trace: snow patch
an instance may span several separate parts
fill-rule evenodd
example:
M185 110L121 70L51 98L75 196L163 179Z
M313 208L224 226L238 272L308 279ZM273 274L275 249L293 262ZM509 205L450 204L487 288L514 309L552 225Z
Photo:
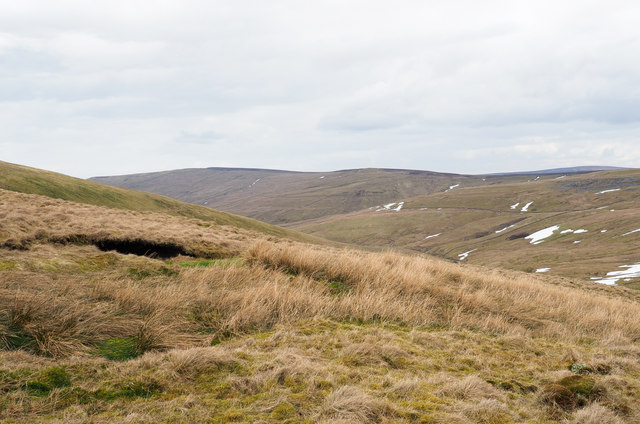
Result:
M591 279L598 283L609 285L615 285L620 279L624 279L624 281L628 281L632 278L640 277L640 263L637 263L633 265L623 265L618 268L627 268L619 271L613 271L606 274L606 277L602 278L596 277L592 277Z
M506 227L496 231L495 233L500 233L505 231L515 226L515 224L511 224L513 225L510 225Z
M510 206L510 209L516 209L520 203L519 202L515 204Z
M544 273L549 271L551 269L547 267L548 268L540 268L536 269L535 273Z
M619 188L614 189L605 190L595 193L598 194L602 194L606 193L620 191L621 189Z
M560 176L554 179L558 180L556 179L561 179L566 177L566 175L561 175L563 176Z
M624 234L622 234L622 236L626 236L637 232L640 232L640 229L636 229L636 230L631 231Z
M535 203L532 201L528 203L521 209L521 212L527 212L528 210L528 209L532 203Z
M554 225L556 226L549 227L538 231L524 238L529 239L531 244L539 244L543 242L547 238L551 236L555 231L559 229L559 225Z
M443 233L439 233L431 235L425 237L424 240L425 240L436 237L441 235Z
M395 202L384 205L378 209L376 209L376 212L385 211L399 211L403 208L404 202L400 202L398 203ZM392 206L397 205L395 208Z
M604 233L605 233L609 230L606 229L604 229L599 232Z
M458 254L459 258L460 261L464 260L468 257L470 253L477 250L478 249L473 249L471 250L470 250L461 254Z
M326 177L324 176L320 176L319 179L323 179Z
M460 186L460 184L456 184L454 185L448 186L450 187L446 190L444 191L447 192L451 190Z
M575 230L574 233L575 234L585 233L589 231L585 229L577 229L579 230Z
M572 242L575 244L578 244L582 242L579 240L577 241Z
M566 229L568 230L564 230L560 232L560 234L573 233L574 230L570 229Z
M259 178L255 180L249 187L253 187L255 184L261 180L261 178Z

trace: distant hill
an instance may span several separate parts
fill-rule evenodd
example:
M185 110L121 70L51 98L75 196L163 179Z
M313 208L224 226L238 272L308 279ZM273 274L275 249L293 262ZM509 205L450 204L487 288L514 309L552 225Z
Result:
M274 170L230 168L205 168L201 169L186 169L140 174L90 178L95 182L165 195L182 201L211 207L278 225L289 225L294 223L362 210L373 206L397 202L405 198L441 192L455 185L474 186L526 180L524 176L494 176L488 177L441 173L427 171L388 169L354 169L322 173L316 172L298 172Z
M239 216L205 207L185 203L168 197L121 188L107 186L99 183L71 177L61 174L0 161L0 189L15 191L28 194L37 194L59 199L100 206L138 211L158 212L176 216L195 218L213 222L222 225L230 225L245 229L258 231L267 234L312 242L313 238L297 232L271 225L252 219Z
M558 168L533 171L522 171L516 172L498 173L490 174L493 175L526 175L549 174L566 174L585 173L602 171L623 170L628 168L605 166L580 166L576 167Z
M404 202L400 211L382 207L327 217L294 225L296 229L333 240L365 246L390 247L419 251L455 260L495 267L508 268L531 272L539 270L569 277L602 280L609 273L618 272L625 277L606 281L640 288L640 273L624 272L640 262L640 170L624 170L574 174L527 176L527 181L459 187L449 191L399 199ZM538 236L549 235L539 240L526 238L546 229Z

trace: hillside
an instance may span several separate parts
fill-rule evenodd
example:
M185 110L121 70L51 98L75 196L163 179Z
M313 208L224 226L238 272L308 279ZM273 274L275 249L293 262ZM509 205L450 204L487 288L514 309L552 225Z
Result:
M640 233L635 231L640 228L640 200L637 193L640 188L640 171L635 170L601 172L570 176L545 176L534 178L527 182L471 187L462 186L450 191L403 199L403 208L399 211L372 209L303 223L295 227L305 232L335 240L367 246L391 246L426 252L454 260L531 272L539 271L575 278L640 287L635 264L639 263ZM548 238L531 239L527 237L546 229ZM606 278L608 273L618 273L619 278Z
M220 168L186 169L140 174L91 178L91 180L105 184L160 194L186 202L203 205L278 225L290 226L303 221L348 213L416 196L432 194L444 191L455 185L470 186L486 186L505 183L524 182L538 175L553 173L559 175L590 172L603 167L579 167L554 170L544 170L537 173L517 173L475 176L414 170L382 169L358 169L319 173L256 169Z
M301 221L361 210L376 205L405 198L442 191L455 184L471 185L486 184L484 177L437 173L424 171L378 169L361 169L319 173L280 171L249 169L208 168L204 169L189 169L143 174L91 178L95 182L161 194L190 203L204 205L279 225L287 225ZM493 181L527 180L521 176L493 177Z
M250 230L172 214L105 207L0 189L0 417L0 422L97 423L201 422L332 423L469 423L638 422L640 418L640 323L640 295L635 290L451 263L419 254L381 253L299 243Z
M191 218L195 218L220 225L230 225L240 228L258 231L267 234L291 238L296 240L317 241L313 238L297 232L266 224L256 220L219 211L206 207L189 204L167 197L109 186L52 172L9 163L0 161L0 189L10 190L24 193L44 195L53 198L66 200L93 205L136 211L150 211Z
M534 175L509 174L470 176L401 170L362 169L319 174L243 169L196 169L98 179L113 184L161 192L187 201L201 203L273 222L333 241L377 248L393 247L432 254L452 260L530 272L547 272L556 275L640 288L640 258L636 253L640 247L640 222L637 218L640 206L637 191L640 186L640 172L636 170L611 170L592 172L602 167L580 167L541 171ZM536 244L525 238L546 228L553 232L552 236Z

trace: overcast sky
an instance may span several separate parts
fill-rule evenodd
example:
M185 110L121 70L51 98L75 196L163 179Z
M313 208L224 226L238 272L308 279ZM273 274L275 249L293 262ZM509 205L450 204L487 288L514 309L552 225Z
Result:
M107 2L0 0L0 159L83 177L194 167L225 166L320 171L366 167L406 168L463 173L482 173L586 165L640 166L640 2L633 0L476 1L340 0L111 1Z

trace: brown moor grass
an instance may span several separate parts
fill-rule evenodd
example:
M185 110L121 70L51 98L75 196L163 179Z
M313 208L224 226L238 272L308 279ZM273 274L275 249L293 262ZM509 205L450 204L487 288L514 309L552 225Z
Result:
M559 283L543 277L453 264L433 258L390 252L377 253L303 244L229 227L209 225L199 220L81 205L29 195L2 192L0 211L0 295L0 392L8 395L0 410L6 416L25 421L64 410L61 421L89 422L88 413L107 413L95 422L107 422L113 410L124 410L129 423L178 419L159 405L157 396L188 396L178 411L194 410L193 422L239 422L245 413L272 422L350 422L413 422L421 416L428 422L553 422L555 418L581 420L591 411L608 423L638 417L637 374L640 305L630 290L579 283ZM534 391L567 375L567 366L582 360L603 361L611 375L596 378L609 392L575 413L544 402ZM233 262L198 262L181 255L170 263L151 258L98 251L97 247L73 241L78 234L174 243L189 248L224 249L238 258ZM66 367L82 377L65 378ZM207 418L213 409L220 412L215 420ZM149 408L138 405L149 398Z

